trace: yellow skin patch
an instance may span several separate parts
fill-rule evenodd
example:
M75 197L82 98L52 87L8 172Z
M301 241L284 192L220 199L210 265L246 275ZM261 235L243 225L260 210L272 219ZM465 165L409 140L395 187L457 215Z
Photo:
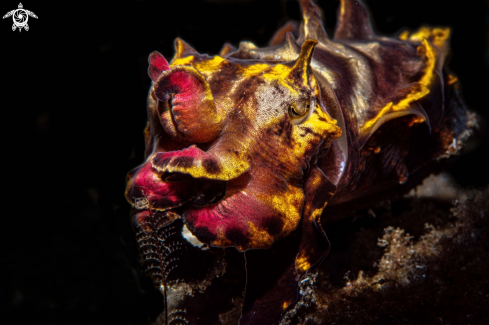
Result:
M187 65L191 64L194 59L194 56L192 55L189 56L181 58L179 57L172 61L172 63L170 64L170 68L171 67L182 65Z
M283 227L282 231L289 233L294 230L301 217L301 209L297 209L297 207L302 207L302 202L304 198L303 193L301 189L296 187L289 184L287 193L285 195L281 195L281 193L271 196L262 196L261 199L266 202L273 207L273 209L282 215L286 215L287 218Z
M287 308L290 304L290 302L286 301L284 303L283 301L282 309L284 310L288 309Z
M211 58L211 59L197 63L194 66L197 70L202 71L211 72L219 69L219 68L221 64L224 60L221 56L215 56Z
M311 266L310 262L308 260L307 256L303 255L301 255L297 257L296 262L296 269L302 273L302 272L306 272Z
M458 80L458 78L450 74L448 74L447 79L448 79L447 83L448 85L452 85L456 83Z
M176 172L188 174L195 178L203 178L226 181L236 178L245 172L249 169L249 164L245 161L241 160L236 157L227 156L203 153L201 157L194 159L194 164L190 167L172 165L172 162L176 161L179 157L172 158L168 163L168 165L163 168L153 163L153 167L160 172ZM207 172L203 165L205 159L209 159L209 156L216 159L220 168L221 172L217 173L211 173Z
M404 31L400 34L399 39L406 41L406 40L413 41L421 42L425 39L427 39L433 43L433 45L441 49L445 47L450 36L450 28L436 28L422 27L416 32L410 35L409 31Z
M255 245L257 246L265 244L271 245L273 242L273 238L268 232L264 230L260 230L251 222L249 222L249 238L250 236L251 245Z
M241 65L237 65L237 69L241 75L242 77L247 78L255 76L260 74L264 72L265 70L270 69L270 65L266 64L257 63L257 64L248 65L248 66Z
M330 118L329 115L322 111L320 107L312 112L310 118L305 121L301 126L301 128L295 128L293 133L293 137L296 143L294 147L294 153L299 156L304 155L308 151L312 149L310 142L312 135L305 133L304 129L310 128L325 136L325 139L329 140L338 138L341 134L341 130L336 124L335 126L336 121ZM326 137L328 134L331 137Z
M311 267L311 263L310 259L312 254L308 250L302 249L296 259L295 264L296 270L303 274ZM307 220L304 220L304 222L308 222L312 224L312 223L320 225L320 217L323 211L327 204L327 202L325 202L324 206L313 210L307 217ZM313 180L312 185L315 188L317 188L321 185L316 183L322 180L317 178ZM329 196L332 197L335 193L329 193Z

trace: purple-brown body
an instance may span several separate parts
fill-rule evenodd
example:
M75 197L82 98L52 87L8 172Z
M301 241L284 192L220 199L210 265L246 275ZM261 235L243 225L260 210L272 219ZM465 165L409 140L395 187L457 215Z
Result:
M450 30L441 28L422 28L415 33L403 32L397 39L376 35L372 30L367 10L361 1L342 0L337 28L331 40L323 27L319 8L309 0L302 0L303 24L289 23L276 33L269 47L261 48L243 41L237 49L227 44L218 56L201 55L181 40L176 40L176 55L169 64L158 52L151 53L149 74L154 82L148 100L148 127L146 131L146 162L129 173L126 197L134 207L132 219L145 268L165 297L165 310L159 319L162 324L233 324L232 308L239 310L239 324L275 324L286 311L293 307L298 297L298 285L324 258L329 250L329 243L322 226L338 217L338 210L353 209L410 188L431 172L434 163L457 152L469 134L467 112L459 96L456 78L444 68ZM228 247L244 252L246 263L246 284L232 276L233 265L240 254Z

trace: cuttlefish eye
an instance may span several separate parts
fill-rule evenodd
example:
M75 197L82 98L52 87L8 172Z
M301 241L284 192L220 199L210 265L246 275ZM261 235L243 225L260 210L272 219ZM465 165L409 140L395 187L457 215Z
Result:
M289 107L289 114L291 118L302 117L306 115L309 112L311 104L311 98L306 99L308 100L297 102L293 102Z

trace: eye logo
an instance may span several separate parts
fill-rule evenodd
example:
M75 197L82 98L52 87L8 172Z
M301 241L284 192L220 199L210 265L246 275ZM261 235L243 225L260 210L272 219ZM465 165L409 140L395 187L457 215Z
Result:
M30 16L37 19L39 17L32 12L28 10L23 9L23 7L22 3L19 3L18 8L9 12L3 16L3 19L12 16L14 24L12 26L12 31L14 31L18 28L20 33L23 27L27 32L29 29L29 27L27 23L28 21L28 17Z

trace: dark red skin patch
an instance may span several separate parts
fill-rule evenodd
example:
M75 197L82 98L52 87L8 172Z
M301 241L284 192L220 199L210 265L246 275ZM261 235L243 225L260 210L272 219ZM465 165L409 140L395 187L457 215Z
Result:
M210 90L209 85L203 76L195 69L191 67L181 66L177 66L172 68L169 72L161 75L154 85L154 96L162 102L168 102L171 116L179 131L184 137L190 141L197 143L206 143L215 139L222 129L222 118L216 110L213 96Z
M180 151L176 151L161 153L156 154L152 160L152 164L157 167L162 169L168 166L177 166L185 168L191 167L196 159L201 159L207 155L206 153L199 149L194 147L190 147Z
M211 174L215 174L219 173L221 169L219 166L218 162L214 159L208 158L209 159L205 159L202 164L203 166L206 171L207 172Z
M223 232L225 237L237 246L247 246L249 239L248 234L249 226L249 222L261 222L267 217L272 219L277 217L273 211L267 206L242 195L237 194L232 198L225 198L226 202L221 202L200 208L192 208L186 211L184 215L185 222L197 237L201 239L201 234L196 231L199 229L207 229L206 232L211 234L216 238L220 232Z
M193 160L195 160L191 157L187 157L184 156L180 157L175 158L173 162L175 166L186 168L190 168L193 164Z
M167 61L162 54L156 51L151 53L148 59L149 64L148 73L151 79L155 82L156 82L163 71L169 70L169 65Z
M177 207L187 202L192 198L195 191L195 180L190 177L181 178L178 182L166 182L161 178L161 174L154 170L150 162L147 162L138 169L134 174L132 178L132 185L126 195L129 201L133 201L138 198L146 198L149 203L149 208L156 209L169 209Z

